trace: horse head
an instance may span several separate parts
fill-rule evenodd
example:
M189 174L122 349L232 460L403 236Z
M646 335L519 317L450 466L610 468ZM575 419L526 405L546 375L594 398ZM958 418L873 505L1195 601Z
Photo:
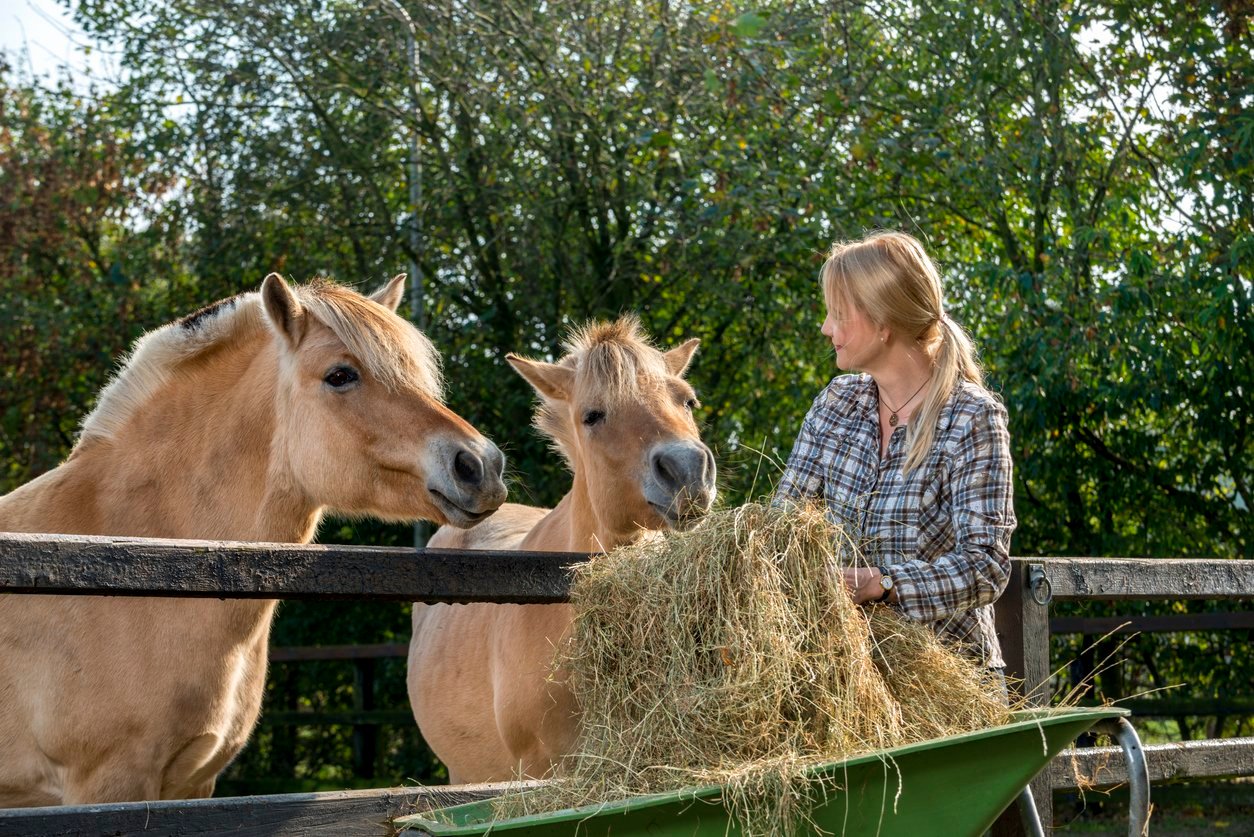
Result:
M663 529L680 525L706 512L714 501L716 469L712 453L702 440L692 413L698 404L695 392L683 376L700 342L695 338L665 352L653 347L642 334L636 318L627 316L614 322L592 323L577 332L566 344L567 354L556 364L508 356L509 363L543 397L536 423L571 464L577 486L581 481L603 532L622 532L634 529Z
M470 526L493 512L504 501L503 456L497 447L443 404L439 359L428 338L394 312L403 297L404 275L398 276L369 298L331 283L321 282L293 290L276 274L269 275L260 291L265 314L273 329L278 350L276 438L285 446L287 466L304 494L335 510L392 520L429 519L458 526Z

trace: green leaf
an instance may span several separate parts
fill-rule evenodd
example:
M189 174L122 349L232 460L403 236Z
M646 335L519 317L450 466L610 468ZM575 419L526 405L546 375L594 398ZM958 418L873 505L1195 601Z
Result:
M764 28L767 23L766 18L754 12L746 12L738 17L733 26L733 30L736 35L741 38L748 39L756 37L760 31Z

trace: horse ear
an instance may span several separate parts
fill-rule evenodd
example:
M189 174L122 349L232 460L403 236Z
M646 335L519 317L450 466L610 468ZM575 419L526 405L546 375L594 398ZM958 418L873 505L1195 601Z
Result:
M265 278L261 290L261 295L265 312L276 330L280 334L294 347L299 343L304 331L304 313L300 302L284 280L278 273L271 273Z
M667 366L671 373L677 376L682 376L687 368L700 343L700 338L692 338L679 346L665 353L664 358Z
M555 400L568 401L573 390L575 373L573 369L555 364L529 360L511 353L505 357L513 368L544 397Z
M389 282L369 296L370 299L386 307L395 312L404 298L406 288L405 284L406 274L402 273L393 277Z

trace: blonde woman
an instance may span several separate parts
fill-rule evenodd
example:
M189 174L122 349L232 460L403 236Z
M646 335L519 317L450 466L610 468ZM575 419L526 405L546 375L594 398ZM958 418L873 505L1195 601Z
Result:
M832 342L840 370L861 374L839 375L817 396L803 423L776 494L776 502L807 498L825 501L832 519L850 528L863 539L870 568L845 569L845 581L855 602L886 602L913 620L930 623L940 636L988 668L1000 671L1004 666L994 627L992 606L1008 582L1010 538L1016 524L1012 503L1012 468L1005 408L986 388L969 335L945 313L939 272L918 240L901 232L877 232L857 242L836 244L820 273L827 314L821 332Z

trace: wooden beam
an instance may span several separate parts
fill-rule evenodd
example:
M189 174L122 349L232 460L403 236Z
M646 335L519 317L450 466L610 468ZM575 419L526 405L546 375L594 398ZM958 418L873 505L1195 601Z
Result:
M565 600L569 585L569 565L588 557L577 553L439 550L322 545L305 545L0 533L0 592L45 594L307 599L360 599L439 602L553 603ZM1254 599L1254 561L1175 559L1035 558L1014 560L1015 565L1040 565L1056 599L1192 599L1205 598Z
M396 788L376 790L291 794L178 801L139 802L0 810L0 833L8 837L93 837L103 834L119 837L148 837L232 834L238 837L268 837L272 835L324 835L328 837L382 837L395 833L390 824L393 818L434 808L493 797L512 786L503 784L470 786Z
M176 540L0 533L0 593L275 599L342 599L437 602L550 603L565 601L569 590L569 565L587 557L569 553L450 550Z
M1110 634L1143 633L1169 633L1180 632L1254 629L1254 612L1227 612L1221 613L1171 614L1150 616L1076 617L1055 617L1050 620L1051 632L1057 634L1080 634L1100 636Z
M1137 717L1213 716L1218 715L1237 716L1254 715L1254 698L1238 694L1217 698L1206 698L1172 697L1170 692L1166 692L1166 696L1142 698L1120 699L1116 705L1128 709Z
M1041 604L1034 597L1031 583L1035 561L1013 560L1008 587L994 607L995 628L1006 665L1006 675L1012 682L1011 688L1023 694L1029 705L1048 706L1051 698L1049 680L1049 603ZM1039 775L1030 785L1042 825L1048 831L1052 826L1052 796L1047 778ZM1017 804L1012 804L996 821L990 833L996 837L1020 837L1025 834Z
M1034 558L1024 560L1044 567L1055 600L1076 599L1094 600L1207 599L1254 600L1254 560L1085 558Z
M346 660L353 661L365 659L400 658L408 657L408 645L404 643L377 643L358 645L299 646L271 647L269 656L270 662L293 662Z
M417 726L412 711L391 709L361 709L359 710L336 710L312 712L298 711L264 711L259 719L259 724L273 726L319 726L338 725L355 726L362 725Z
M1011 576L1006 590L994 607L995 627L1006 665L1006 674L1033 706L1048 706L1050 701L1049 678L1051 673L1049 655L1049 607L1038 603L1033 596L1029 578L1031 569L1037 562L1015 560L1012 565Z
M1152 784L1192 778L1226 778L1254 776L1254 738L1232 738L1155 745L1143 747ZM1112 746L1066 750L1054 759L1048 769L1049 779L1054 789L1074 789L1080 786L1103 788L1125 783L1127 779L1121 748Z

